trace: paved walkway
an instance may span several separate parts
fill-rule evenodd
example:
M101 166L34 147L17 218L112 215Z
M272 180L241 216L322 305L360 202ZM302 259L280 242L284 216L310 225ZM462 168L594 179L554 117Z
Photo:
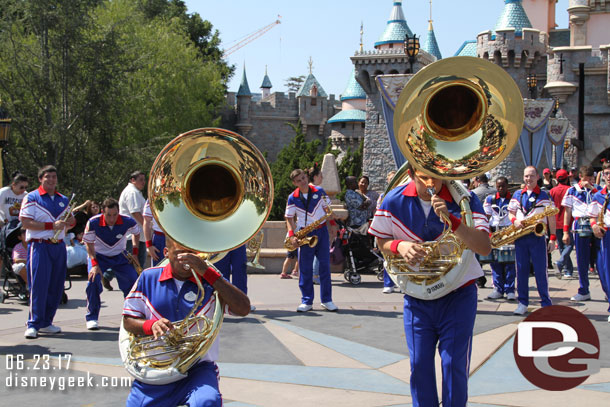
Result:
M245 318L226 317L220 335L220 387L227 407L254 406L410 406L409 362L402 324L402 295L396 294L382 295L380 282L372 275L365 275L360 286L351 286L338 274L333 275L333 298L341 310L337 313L324 312L317 302L312 312L301 314L295 312L300 296L297 280L280 280L277 275L260 275L249 277L250 297L257 310ZM37 340L24 340L23 335L28 308L11 298L1 305L0 354L4 355L0 361L0 404L4 406L29 406L40 404L55 406L122 406L130 389L121 385L118 378L127 376L119 357L117 338L123 295L118 291L104 292L99 332L85 330L85 279L79 279L68 293L70 301L59 309L55 322L64 332L54 336L41 335ZM568 300L577 291L578 279L560 280L551 275L550 284L553 303L574 307L588 316L596 328L601 341L601 372L592 376L582 385L570 391L551 392L538 389L525 380L517 369L512 353L513 337L520 318L511 314L517 304L499 300L485 300L491 288L480 289L471 367L470 406L606 406L610 404L610 352L606 346L610 338L610 325L607 321L606 302L597 277L591 277L592 300L580 304ZM21 376L30 379L36 376L47 376L47 388L15 386ZM80 376L95 387L58 389L59 382ZM45 355L53 355L48 371L43 369ZM20 354L28 360L20 370L16 364ZM530 293L531 304L537 304L537 293L533 287ZM71 355L70 367L66 370L66 355ZM53 390L48 388L53 377L56 383ZM105 377L113 378L106 388Z

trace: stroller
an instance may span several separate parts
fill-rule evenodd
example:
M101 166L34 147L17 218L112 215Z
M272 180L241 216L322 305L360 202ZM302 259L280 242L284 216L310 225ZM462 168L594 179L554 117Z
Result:
M12 251L15 246L20 243L19 236L21 233L21 224L18 220L14 220L4 225L0 230L0 254L2 261L2 268L1 272L3 280L2 290L0 292L0 302L4 302L5 298L16 297L21 301L26 302L29 300L29 294L26 283L19 275L13 271Z
M372 246L370 237L340 222L338 222L341 227L339 233L343 254L345 258L344 278L353 285L358 285L361 281L361 272L374 272L379 280L383 282L384 260L378 249Z

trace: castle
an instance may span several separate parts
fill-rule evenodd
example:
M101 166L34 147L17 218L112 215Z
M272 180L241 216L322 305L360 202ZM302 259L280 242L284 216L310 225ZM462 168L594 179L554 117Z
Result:
M568 127L565 145L564 166L592 165L599 168L601 158L610 158L610 74L608 62L610 54L610 36L607 29L610 24L610 2L603 0L569 0L570 28L558 29L555 22L555 0L504 0L504 9L493 28L477 35L475 40L466 40L455 54L484 58L502 67L515 80L524 98L554 99L558 101L555 111L556 117L567 119ZM344 151L357 145L364 138L363 172L371 178L371 187L378 190L385 189L385 173L396 168L388 139L381 97L375 79L381 75L414 74L423 67L442 58L430 17L428 31L423 39L421 48L411 68L403 47L406 34L412 35L402 9L402 1L393 1L391 12L385 29L371 50L357 50L351 59L354 68L345 91L337 101L334 95L328 96L311 72L297 93L285 94L278 92L270 93L271 83L266 74L261 87L263 91L260 97L250 92L244 67L241 84L237 93L229 93L228 102L234 109L227 125L252 141L273 160L279 151L294 135L294 131L286 123L302 122L308 141L317 138L330 141L334 147ZM508 176L511 181L520 182L524 163L519 146L492 172L492 177L500 174ZM539 161L539 169L553 166L546 156ZM537 80L535 90L528 87L527 78L534 76Z

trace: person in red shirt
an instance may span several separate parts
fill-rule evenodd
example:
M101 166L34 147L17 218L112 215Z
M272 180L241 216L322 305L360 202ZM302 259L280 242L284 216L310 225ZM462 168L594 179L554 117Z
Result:
M556 229L555 233L557 237L557 244L560 255L559 260L555 263L560 273L565 277L571 277L573 272L573 265L570 257L573 247L572 241L568 244L563 243L563 228L565 208L561 204L564 196L570 187L569 182L569 173L565 170L561 169L557 171L556 177L558 184L549 191L556 207L560 209L560 211L556 216Z

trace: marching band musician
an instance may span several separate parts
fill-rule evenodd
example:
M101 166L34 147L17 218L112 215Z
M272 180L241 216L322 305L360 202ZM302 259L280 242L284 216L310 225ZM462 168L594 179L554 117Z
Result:
M539 254L547 252L546 236L539 236L532 233L516 239L515 245L518 299L519 303L513 314L518 315L523 315L527 313L527 307L529 303L529 281L530 264L533 265L537 287L543 307L552 305L548 289L547 256ZM544 211L546 206L554 206L547 192L539 188L537 184L539 177L537 169L532 166L527 166L524 170L524 180L525 188L514 193L508 207L510 221L518 228L523 226L522 221ZM547 219L548 230L555 231L555 217L550 215ZM548 250L554 250L556 242L556 235L551 232Z
M198 314L204 313L211 319L215 308L212 293L216 290L222 303L228 306L231 313L240 316L246 316L250 310L249 298L241 291L222 278L219 272L206 266L205 262L192 250L182 247L168 236L163 254L168 258L169 264L164 267L154 267L144 270L137 282L125 300L123 312L123 323L126 330L136 335L153 335L155 339L174 328L170 321L182 320L188 315L197 297L198 288L190 269L197 273L204 288L204 298L200 308L194 311ZM178 405L201 406L222 406L222 400L218 385L218 368L215 362L218 356L219 345L217 340L209 350L188 372L187 377L172 383L161 385L148 384L135 380L127 400L127 406L174 406Z
M443 374L442 406L466 406L468 397L468 382L472 340L477 304L477 288L475 281L484 274L479 263L472 260L470 268L465 273L460 287L440 298L432 300L423 300L408 295L404 295L404 324L411 365L410 387L414 406L438 406L439 402L436 388L435 357L437 343L441 357ZM427 253L420 242L438 240L444 229L444 222L438 217L442 214L450 219L452 231L468 248L481 255L487 255L491 251L488 222L479 199L471 191L470 196L470 207L473 213L474 227L470 227L461 222L460 208L440 179L431 177L409 165L408 173L412 180L408 184L399 186L388 193L376 213L368 232L378 238L378 245L384 252L402 256L408 263L418 265ZM430 196L427 188L434 188L434 195Z
M589 217L587 214L587 208L594 194L602 188L594 184L594 169L590 166L582 166L579 171L580 179L576 184L569 188L561 203L565 208L563 232L563 244L570 244L570 227L573 232L573 236L576 252L577 265L579 277L579 288L577 294L570 298L574 301L586 301L591 299L589 288L589 284L588 271L591 260L592 250L598 252L600 243L598 239L591 235Z
M144 204L143 225L143 232L147 251L151 259L151 265L156 266L163 258L162 253L164 252L165 244L165 234L153 217L148 198Z
M86 326L88 330L95 330L99 328L98 321L101 304L100 296L102 291L102 273L110 268L114 271L120 288L126 297L137 279L138 275L134 267L125 255L127 236L130 235L133 243L132 247L137 249L139 241L140 231L136 220L128 216L119 215L119 202L112 198L106 198L102 205L102 213L88 220L83 237L83 241L86 245L88 257L88 282L86 287L87 303Z
M496 193L487 196L483 206L486 214L490 220L490 224L492 231L494 231L511 225L508 215L508 204L511 198L511 194L508 190L508 181L506 177L502 176L497 178L496 183ZM504 263L496 262L492 262L491 265L494 287L494 291L488 295L487 299L497 299L502 298L506 293L506 298L511 301L515 301L515 262L509 262Z
M66 256L66 247L63 241L66 228L72 227L76 222L70 211L68 198L57 192L57 171L54 166L48 165L41 168L38 173L38 177L40 184L39 188L27 194L23 200L19 218L22 223L22 228L26 229L26 239L28 243L28 260L26 264L28 275L28 282L30 289L30 312L24 337L31 339L37 338L39 332L53 334L61 332L61 328L52 324L56 312L62 298L67 269ZM53 240L54 234L59 231L57 239Z
M608 206L608 200L610 200L610 196L608 193L608 186L610 186L610 162L603 162L602 167L602 175L606 185L593 196L592 200L587 209L587 214L591 219L590 223L592 228L593 233L597 238L601 239L601 247L598 254L601 258L598 264L598 271L601 284L608 300L610 289L610 234L607 233L607 227L610 223L610 206ZM603 217L604 225L600 225L598 221L599 217L603 212ZM610 322L610 315L607 320ZM608 309L610 313L610 306Z
M299 285L302 295L301 303L297 308L297 312L306 312L311 310L314 298L313 279L313 257L317 256L319 264L321 306L328 311L337 311L338 307L332 302L332 291L330 271L330 254L329 235L325 221L308 235L318 237L318 244L312 248L305 244L299 248L298 260L300 272ZM298 241L295 233L299 230L308 226L325 215L326 201L322 198L327 195L322 188L309 185L307 174L302 169L296 169L289 175L296 188L288 197L285 213L289 237L293 247L297 247ZM296 222L294 218L296 214Z

